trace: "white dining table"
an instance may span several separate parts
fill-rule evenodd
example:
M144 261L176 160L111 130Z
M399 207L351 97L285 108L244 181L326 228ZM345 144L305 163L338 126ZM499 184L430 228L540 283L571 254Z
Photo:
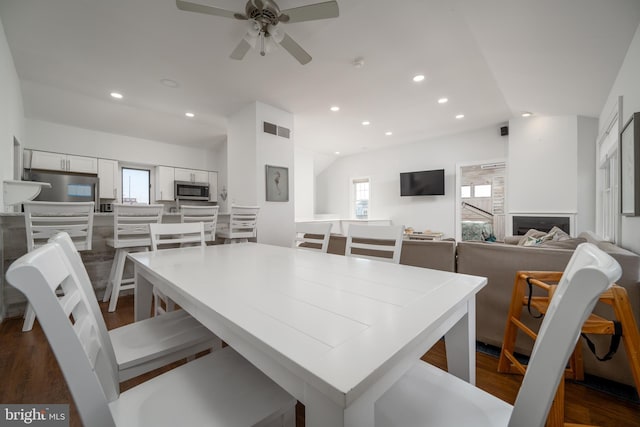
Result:
M157 287L297 399L305 405L305 424L311 427L346 426L374 426L374 402L412 366L441 338L445 337L448 371L469 382L475 383L475 295L487 282L486 278L371 260L253 243L172 249L128 254L135 264L135 320L150 317L152 304L152 286Z

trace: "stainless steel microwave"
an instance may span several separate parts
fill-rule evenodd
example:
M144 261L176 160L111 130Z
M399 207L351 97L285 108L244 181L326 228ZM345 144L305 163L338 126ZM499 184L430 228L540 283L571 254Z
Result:
M175 181L175 198L181 200L188 200L209 201L209 183L204 183L184 181Z

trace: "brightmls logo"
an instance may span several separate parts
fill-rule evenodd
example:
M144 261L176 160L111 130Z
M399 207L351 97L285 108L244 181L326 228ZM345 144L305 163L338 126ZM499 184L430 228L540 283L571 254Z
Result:
M22 426L27 425L44 426L69 427L69 404L36 405L16 404L4 405L0 404L0 426Z

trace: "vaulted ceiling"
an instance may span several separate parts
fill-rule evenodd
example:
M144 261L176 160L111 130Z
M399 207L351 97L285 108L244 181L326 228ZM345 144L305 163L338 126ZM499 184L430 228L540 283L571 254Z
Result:
M498 126L526 111L541 115L575 114L598 117L640 20L639 0L409 0L339 0L339 18L281 25L314 59L303 67L281 47L263 57L254 49L240 62L228 57L246 31L246 22L178 10L174 0L0 0L0 15L22 86L26 117L188 146L211 146L226 139L226 120L242 107L256 100L295 114L294 140L297 145L319 152L348 154L493 125ZM243 12L244 0L192 0L202 4ZM309 4L315 0L277 0L281 10ZM118 101L108 95L114 90L124 94ZM427 77L417 84L411 78L418 73ZM355 58L362 58L362 67L354 66ZM328 110L333 105L341 107L337 113ZM188 110L196 114L192 119L184 116ZM167 86L167 79L177 83L177 87ZM448 103L437 103L446 96Z

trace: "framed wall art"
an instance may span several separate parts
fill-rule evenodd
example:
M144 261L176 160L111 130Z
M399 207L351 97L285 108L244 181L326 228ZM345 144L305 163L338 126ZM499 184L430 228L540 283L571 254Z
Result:
M289 189L288 168L270 165L266 165L266 175L265 179L266 185L266 201L279 202L289 202Z
M621 213L626 216L640 216L640 113L634 113L627 123L624 126L620 134L620 157L621 161L620 165L621 171L620 179L621 195Z

